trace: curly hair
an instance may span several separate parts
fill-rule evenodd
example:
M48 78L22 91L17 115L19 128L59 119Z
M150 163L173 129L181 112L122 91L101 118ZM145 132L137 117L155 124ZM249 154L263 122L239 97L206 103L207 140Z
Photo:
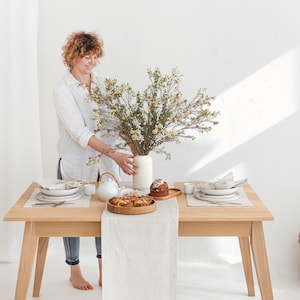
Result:
M77 59L86 56L84 55L95 54L99 58L104 55L103 43L104 45L103 40L94 33L85 32L81 31L79 32L75 32L70 34L65 45L62 47L63 51L62 55L64 64L71 70L75 63Z

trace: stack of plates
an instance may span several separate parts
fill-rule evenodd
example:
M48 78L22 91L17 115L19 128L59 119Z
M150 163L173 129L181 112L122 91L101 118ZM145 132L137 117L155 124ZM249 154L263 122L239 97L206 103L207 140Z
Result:
M71 188L64 188L54 189L40 188L40 192L36 195L37 200L47 202L53 202L68 201L72 201L80 199L82 195L79 191L79 187L73 187Z
M240 196L240 195L237 191L236 192L237 188L225 189L212 189L200 187L198 191L196 191L194 195L196 199L207 201L222 201L220 202L232 201L237 200Z

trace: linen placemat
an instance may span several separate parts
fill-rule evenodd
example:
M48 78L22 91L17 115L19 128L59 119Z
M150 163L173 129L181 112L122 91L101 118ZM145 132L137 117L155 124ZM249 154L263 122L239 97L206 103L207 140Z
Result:
M251 202L248 198L243 188L242 187L238 187L236 191L241 196L237 199L233 200L224 200L212 199L208 201L195 198L193 195L186 195L187 199L187 205L190 206L252 206Z
M85 208L90 206L90 202L91 196L86 196L83 191L79 190L80 194L81 192L81 196L79 199L75 200L66 201L63 205L57 206L60 208ZM24 208L53 208L53 207L46 205L33 205L36 203L47 203L37 200L36 195L40 192L40 188L36 188L26 202L24 206Z
M101 218L102 252L102 264L103 268L102 273L102 300L172 300L176 299L177 269L177 251L178 229L178 207L176 197L171 199L160 201L156 201L156 210L152 213L136 215L124 215L112 213L105 208Z

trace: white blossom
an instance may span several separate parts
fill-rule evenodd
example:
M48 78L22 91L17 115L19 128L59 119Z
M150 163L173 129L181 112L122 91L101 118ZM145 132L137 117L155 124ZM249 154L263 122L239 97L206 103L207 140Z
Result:
M97 104L98 108L94 110L94 119L96 123L96 131L101 131L101 133L118 132L123 139L115 145L116 149L122 149L129 145L135 147L140 155L147 155L151 151L165 154L166 159L171 159L171 155L161 146L167 142L171 142L180 143L183 138L195 139L195 137L185 132L193 130L202 133L210 131L213 125L219 124L215 119L220 112L211 110L211 105L215 98L207 95L205 88L200 88L194 98L190 101L185 100L179 88L181 75L176 68L172 69L170 75L163 75L160 70L157 68L153 70L149 69L147 71L150 81L150 83L143 92L135 92L129 84L118 84L117 79L106 79L105 83L106 87L106 91L103 95L97 86L92 85L92 90L88 100L93 101Z

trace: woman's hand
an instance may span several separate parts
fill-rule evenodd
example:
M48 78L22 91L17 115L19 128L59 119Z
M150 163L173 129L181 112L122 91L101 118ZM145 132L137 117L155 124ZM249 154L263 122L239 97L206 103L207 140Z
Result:
M135 152L131 155L115 151L109 146L104 143L99 139L95 136L93 135L90 139L88 145L94 149L95 150L109 157L115 161L119 166L125 174L130 175L138 174L137 173L136 169L139 167L133 162L133 159L135 155ZM132 151L136 152L136 150L135 146L132 150Z
M111 157L120 167L124 173L128 175L132 175L137 174L137 173L136 169L139 167L133 162L134 155L131 155L123 153L117 152L115 151Z

